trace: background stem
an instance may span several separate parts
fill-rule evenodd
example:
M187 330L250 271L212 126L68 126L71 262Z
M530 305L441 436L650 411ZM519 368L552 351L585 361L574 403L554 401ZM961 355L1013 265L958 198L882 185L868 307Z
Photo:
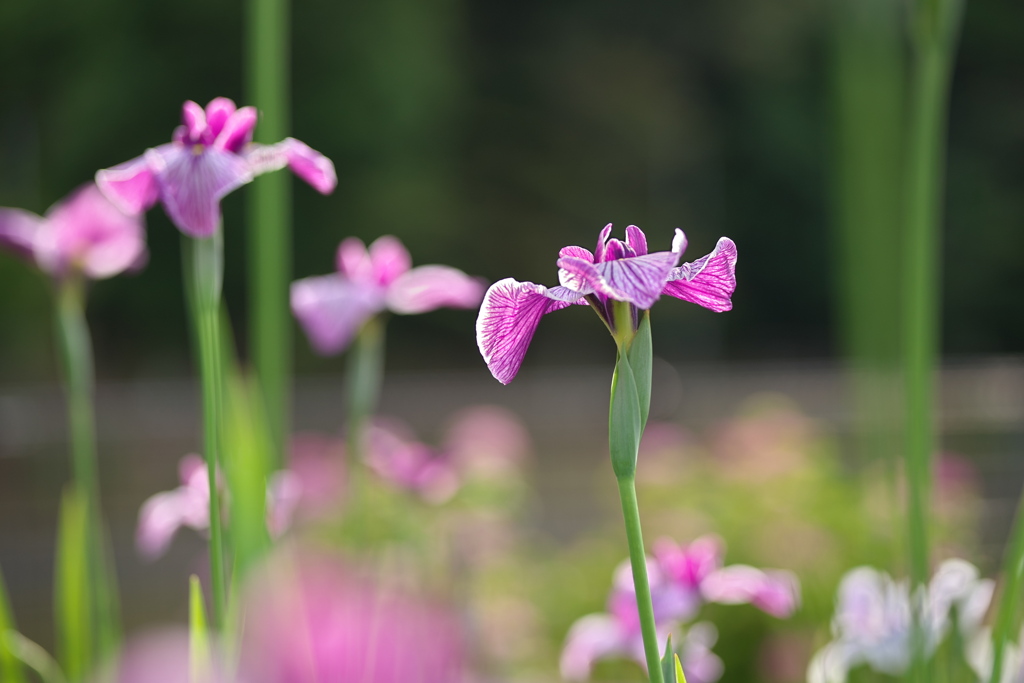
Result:
M940 347L939 318L939 274L942 191L944 176L949 87L955 42L960 14L958 0L918 0L913 16L914 46L908 131L904 311L904 338L903 361L906 386L906 446L908 494L908 525L910 556L910 575L913 588L927 583L929 570L928 514L931 486L931 459L935 444L932 397L934 391L933 374ZM924 662L924 637L919 615L915 614L912 680L927 681L927 668Z
M365 454L365 436L369 420L376 409L383 377L384 353L384 322L379 315L367 320L360 330L347 359L346 382L346 397L348 410L347 423L347 451L349 463L355 472L358 468Z
M256 179L248 193L250 306L251 316L250 340L253 361L259 381L269 429L273 441L271 470L281 466L286 456L286 443L290 419L290 387L292 326L288 305L288 288L291 275L291 225L292 203L290 173L270 173ZM288 135L290 126L289 105L289 52L290 16L288 0L249 0L247 70L249 97L262 116L254 134L257 142L275 143Z
M93 650L89 655L98 661L115 651L119 637L116 585L105 549L98 470L94 402L94 367L91 339L85 315L85 283L80 277L68 276L59 282L57 292L57 326L65 391L67 399L73 482L84 505L84 522L86 567L86 583L92 595L87 622L94 633Z
M648 577L645 553L634 481L632 477L618 478L618 484L628 544L646 660L651 683L663 683L658 640Z
M196 327L200 350L200 364L203 406L204 448L209 483L210 551L212 599L212 626L220 629L224 614L225 592L224 556L221 523L221 509L219 501L218 472L221 421L223 413L223 385L220 337L220 302L223 264L222 235L219 229L212 237L204 239L192 239L193 314L196 318Z

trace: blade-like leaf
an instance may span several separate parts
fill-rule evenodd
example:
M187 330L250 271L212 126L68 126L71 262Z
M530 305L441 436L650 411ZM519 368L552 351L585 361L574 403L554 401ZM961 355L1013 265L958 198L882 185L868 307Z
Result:
M632 477L635 472L637 454L641 432L641 407L632 370L625 354L619 353L612 381L609 420L609 446L613 469L617 478Z
M664 655L661 661L661 665L664 683L678 683L676 679L675 656L672 647L671 635L669 635L666 644Z
M190 577L189 614L190 668L191 682L196 683L207 680L210 670L210 653L209 634L201 584L197 576L193 575Z
M87 552L88 522L85 498L73 488L66 490L62 498L55 578L55 613L60 659L69 679L73 681L81 680L91 670L93 649L89 581L90 572Z
M686 678L683 670L681 664L678 654L674 654L675 666L675 673L676 683L686 683Z
M651 328L649 311L644 311L637 330L627 352L627 357L634 375L640 407L640 429L641 435L646 426L650 408L652 379L652 368L653 358Z
M15 622L8 598L2 574L0 572L0 681L15 683L25 683L26 679L21 662L14 654L7 644L4 634L15 631Z

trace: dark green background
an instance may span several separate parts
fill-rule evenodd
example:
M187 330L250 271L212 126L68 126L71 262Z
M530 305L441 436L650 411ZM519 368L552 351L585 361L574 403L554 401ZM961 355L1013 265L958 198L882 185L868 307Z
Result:
M670 299L655 309L655 352L672 359L826 357L836 350L834 251L830 205L832 157L829 3L824 0L718 0L714 2L523 0L299 0L294 3L294 134L335 160L339 189L327 199L296 183L295 276L327 272L342 237L395 234L408 244L416 263L444 262L493 280L508 276L554 285L557 248L574 242L590 247L604 223L641 225L655 249L668 249L673 227L684 227L695 259L728 234L740 245L739 284L733 312L718 316ZM227 95L244 104L242 2L14 1L0 4L0 204L41 211L95 172L170 139L183 100ZM1019 353L1024 346L1024 59L1024 6L1014 0L969 0L952 98L948 217L945 239L945 350L952 354ZM179 237L159 208L149 213L150 264L142 274L96 284L89 306L101 378L177 375L189 369L179 273ZM44 279L13 259L0 254L0 383L53 377L49 303ZM446 311L390 321L389 364L392 369L482 368L473 342L473 312ZM613 348L595 317L581 307L553 316L541 326L530 364L606 362ZM245 322L245 225L243 189L225 202L228 301L242 342ZM296 345L300 372L339 368L339 360L318 361L301 338ZM863 278L876 275L867 261Z

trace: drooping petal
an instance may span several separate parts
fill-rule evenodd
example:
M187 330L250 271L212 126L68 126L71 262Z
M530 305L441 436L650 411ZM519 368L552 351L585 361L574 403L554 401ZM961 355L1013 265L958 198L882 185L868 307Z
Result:
M63 275L68 269L74 269L93 279L107 278L125 271L145 260L146 248L142 215L126 215L104 196L94 183L88 183L51 208L36 235L36 259L42 269L55 276Z
M248 163L241 157L226 151L210 147L196 149L172 143L148 150L146 155L154 169L160 192L160 196L169 216L178 228L192 237L201 238L209 237L219 228L221 220L220 201L227 194L252 180L253 176Z
M510 277L492 284L485 294L476 325L478 347L493 376L504 384L508 384L517 374L541 317L545 314L565 307L581 298L581 294L563 287L548 288L529 282L518 282Z
M735 267L737 256L736 244L730 239L723 236L718 242L713 252L691 263L684 263L669 274L668 281L664 288L664 294L697 304L712 311L723 312L732 309L731 295L736 289Z
M336 274L301 279L291 284L291 309L306 333L314 349L322 355L332 355L343 351L365 321L383 308L382 293L376 289L370 289Z
M594 255L588 250L579 246L565 246L559 252L559 257L562 258L566 257L573 258L577 258L594 264Z
M180 488L156 494L145 501L140 509L136 537L136 546L141 555L147 559L155 559L165 553L178 529L184 526L190 526L195 528L208 518L208 498L204 498L191 489L180 487Z
M334 164L324 155L314 150L304 143L293 138L287 138L281 142L271 145L250 145L243 154L249 163L254 175L279 170L287 166L298 176L322 194L328 194L336 188L337 180Z
M472 308L478 305L482 299L485 287L482 281L454 268L441 265L428 265L415 268L398 277L387 290L387 307L393 311L402 314L418 314L442 307L459 308Z
M626 244L634 251L637 256L642 256L648 254L648 248L645 234L636 225L629 225L626 229Z
M95 176L95 182L108 199L126 214L142 213L153 206L159 198L159 189L154 170L150 165L151 155L146 154L108 169L99 170Z
M233 110L220 127L215 129L213 147L234 153L239 153L247 144L251 143L258 116L257 109L248 105L237 110Z
M768 572L746 565L731 565L713 573L706 578L701 587L706 600L724 604L742 604L749 603L775 617L784 618L790 616L799 604L799 583L791 573L779 570Z
M560 658L560 672L563 679L571 681L582 681L588 679L594 663L601 659L618 656L626 656L629 652L630 639L621 626L613 617L603 614L591 614L578 619L570 629Z
M620 301L627 301L642 309L649 309L660 296L670 273L678 261L678 254L673 252L656 252L647 255L602 262L592 264L576 258L563 258L558 261L559 268L567 272L567 276L560 273L560 282L584 283L594 291ZM585 292L585 287L577 290Z
M399 277L409 271L412 262L408 251L397 237L385 235L378 238L369 246L368 251L374 280L381 285L387 287Z
M33 245L36 233L45 220L36 214L25 210L12 208L0 208L0 248L15 254L30 261L34 259L34 249Z

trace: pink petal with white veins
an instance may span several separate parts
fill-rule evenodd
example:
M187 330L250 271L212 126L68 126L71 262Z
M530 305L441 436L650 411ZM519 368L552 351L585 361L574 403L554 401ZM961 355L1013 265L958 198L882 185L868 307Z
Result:
M560 258L557 265L569 275L560 272L560 281L565 285L571 282L578 291L586 291L578 285L584 284L594 291L613 299L632 303L641 309L650 309L660 296L670 273L678 261L679 255L673 252L657 252L641 256L624 258L592 264L576 258Z
M478 347L492 375L503 384L508 384L517 374L540 319L547 313L566 307L580 298L580 294L562 287L549 288L529 282L518 282L510 277L493 284L486 292L481 306L476 325Z
M736 244L730 239L723 237L718 242L713 252L691 263L684 263L680 267L673 269L664 288L665 294L697 304L712 311L724 312L732 309L731 296L736 287L735 266L737 258Z
M402 314L417 314L433 310L440 307L463 308L472 308L478 305L483 297L484 285L478 278L472 277L457 269L440 265L428 265L415 268L398 277L387 290L387 305L392 311Z
M332 162L324 155L314 150L304 143L293 138L287 138L281 142L271 145L251 145L244 151L244 155L250 166L254 175L279 170L287 166L299 177L322 194L330 194L337 185L336 171Z

